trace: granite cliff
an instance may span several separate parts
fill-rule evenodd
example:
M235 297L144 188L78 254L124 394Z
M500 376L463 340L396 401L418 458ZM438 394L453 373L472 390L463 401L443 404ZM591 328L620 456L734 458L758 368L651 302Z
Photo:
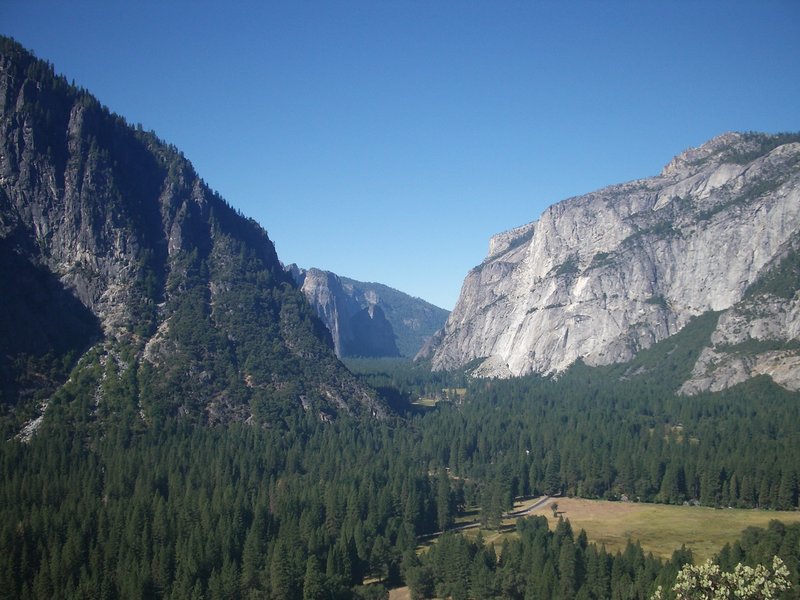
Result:
M339 412L383 413L373 394L358 383L334 356L329 334L284 269L264 229L238 213L207 186L177 149L110 112L86 91L73 86L10 39L0 37L0 280L3 290L0 300L0 390L4 415L18 425L55 399L74 406L89 388L94 399L88 410L96 416L115 411L111 398L145 423L172 414L210 423L254 419L271 425L300 410L328 419ZM81 395L69 389L82 385Z
M431 304L382 284L357 281L328 272L313 268L307 270L291 265L287 268L331 333L337 355L341 357L391 357L400 356L413 357L434 333L444 325L448 312Z
M552 205L534 222L492 237L487 258L467 274L459 299L446 324L419 356L430 359L434 369L452 369L477 361L476 375L507 377L532 373L553 374L563 371L579 359L592 366L628 361L640 351L680 331L694 317L708 311L721 311L718 328L683 392L722 388L760 373L772 375L778 383L797 389L798 317L797 245L800 238L800 136L728 133L675 157L657 176L612 186Z

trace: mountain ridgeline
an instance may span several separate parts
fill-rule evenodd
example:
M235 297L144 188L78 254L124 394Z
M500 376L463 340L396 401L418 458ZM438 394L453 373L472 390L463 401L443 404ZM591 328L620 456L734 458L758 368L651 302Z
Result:
M362 282L317 269L301 269L291 264L288 269L297 283L330 331L332 336L337 355L341 357L413 357L438 329L443 326L449 313L445 310L382 284Z
M257 223L240 215L204 183L178 149L111 113L86 91L75 87L9 39L0 40L0 274L4 291L0 301L2 407L15 424L35 416L44 403L84 404L77 412L125 414L148 423L173 414L208 423L247 420L274 424L297 412L309 412L327 420L340 412L383 414L383 407L336 359L326 330L282 266L266 233Z
M696 317L708 312L720 313L717 326L681 389L683 393L721 390L761 374L789 389L800 390L800 279L797 274L800 245L800 134L777 135L728 133L674 158L658 176L613 186L554 204L537 221L492 237L486 260L467 274L458 302L447 322L419 356L430 359L434 369L454 369L470 364L476 374L496 377L560 373L577 361L596 366L629 361L642 350L676 334Z

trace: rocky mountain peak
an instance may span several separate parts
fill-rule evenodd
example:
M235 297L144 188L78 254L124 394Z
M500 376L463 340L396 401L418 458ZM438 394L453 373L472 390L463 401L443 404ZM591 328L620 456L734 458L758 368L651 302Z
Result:
M696 148L689 148L672 159L664 168L660 174L664 177L672 177L685 178L705 169L718 167L725 164L742 165L767 154L774 149L781 148L786 151L786 146L800 141L800 135L792 134L783 134L771 135L753 132L744 133L736 132L729 132L713 138Z
M745 135L737 132L727 132L709 140L698 147L685 150L673 158L662 170L661 175L666 177L678 175L685 175L697 167L733 149L742 149L749 145Z
M261 225L242 216L205 185L179 150L108 111L85 90L77 89L10 39L0 37L0 282L10 292L0 297L0 334L5 349L0 357L0 401L19 421L32 415L41 398L92 398L92 420L125 409L146 423L169 415L213 423L250 419L273 426L301 410L328 420L338 413L382 414L385 409L336 359L325 329L281 265L272 243ZM114 388L106 381L123 375L136 384ZM65 392L81 382L87 389Z
M658 176L612 186L558 203L546 209L538 220L493 237L486 260L467 275L458 302L444 328L423 355L431 358L434 368L456 368L480 358L479 374L497 376L561 372L579 359L593 366L623 361L682 329L692 317L707 311L726 311L744 298L747 290L767 272L800 229L800 135L729 133L674 158Z

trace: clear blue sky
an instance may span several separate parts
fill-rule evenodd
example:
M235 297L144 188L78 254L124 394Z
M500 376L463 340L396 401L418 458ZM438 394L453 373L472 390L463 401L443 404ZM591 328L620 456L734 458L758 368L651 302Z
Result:
M355 279L380 282L451 309L467 271L484 259L490 235L535 220L550 203L608 185L655 174L678 152L729 130L800 131L800 1L527 2L483 1L356 2L82 1L0 0L0 30L54 64L57 71L94 93L109 108L181 148L212 188L267 229L283 262L323 268Z

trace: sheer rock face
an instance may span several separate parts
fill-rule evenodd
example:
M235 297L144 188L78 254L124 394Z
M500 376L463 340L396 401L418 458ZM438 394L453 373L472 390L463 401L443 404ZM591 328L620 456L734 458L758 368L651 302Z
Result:
M414 356L427 339L444 324L448 314L445 310L381 284L362 282L339 276L333 273L313 268L306 270L291 264L288 269L312 306L331 333L337 355L341 357L383 357Z
M492 237L487 259L467 274L458 302L444 328L420 355L431 359L434 369L456 368L482 358L475 374L502 377L562 371L580 358L591 366L627 361L641 350L679 331L692 317L707 311L725 311L743 299L749 286L759 279L800 229L800 137L729 133L674 158L658 176L609 187L550 206L536 222ZM790 324L774 325L789 335L798 321L789 316Z
M385 407L338 362L330 346L330 338L279 261L272 243L260 225L242 216L206 186L180 151L105 109L90 94L71 85L13 41L0 37L0 282L4 287L0 301L0 336L5 342L0 358L0 403L19 406L35 395L36 380L29 390L15 384L25 366L43 360L74 366L77 358L91 347L84 363L105 368L109 361L118 363L118 370L134 369L138 374L140 415L187 414L208 423L250 419L257 412L269 423L298 408L320 412L321 419L342 411L385 414ZM64 382L63 372L60 381L49 381L48 392Z
M337 356L342 357L352 356L373 357L397 357L399 353L391 325L387 320L374 295L357 295L346 289L340 278L336 274L316 269L302 270L292 265L290 271L311 305L316 309L318 315L328 328L331 334Z

